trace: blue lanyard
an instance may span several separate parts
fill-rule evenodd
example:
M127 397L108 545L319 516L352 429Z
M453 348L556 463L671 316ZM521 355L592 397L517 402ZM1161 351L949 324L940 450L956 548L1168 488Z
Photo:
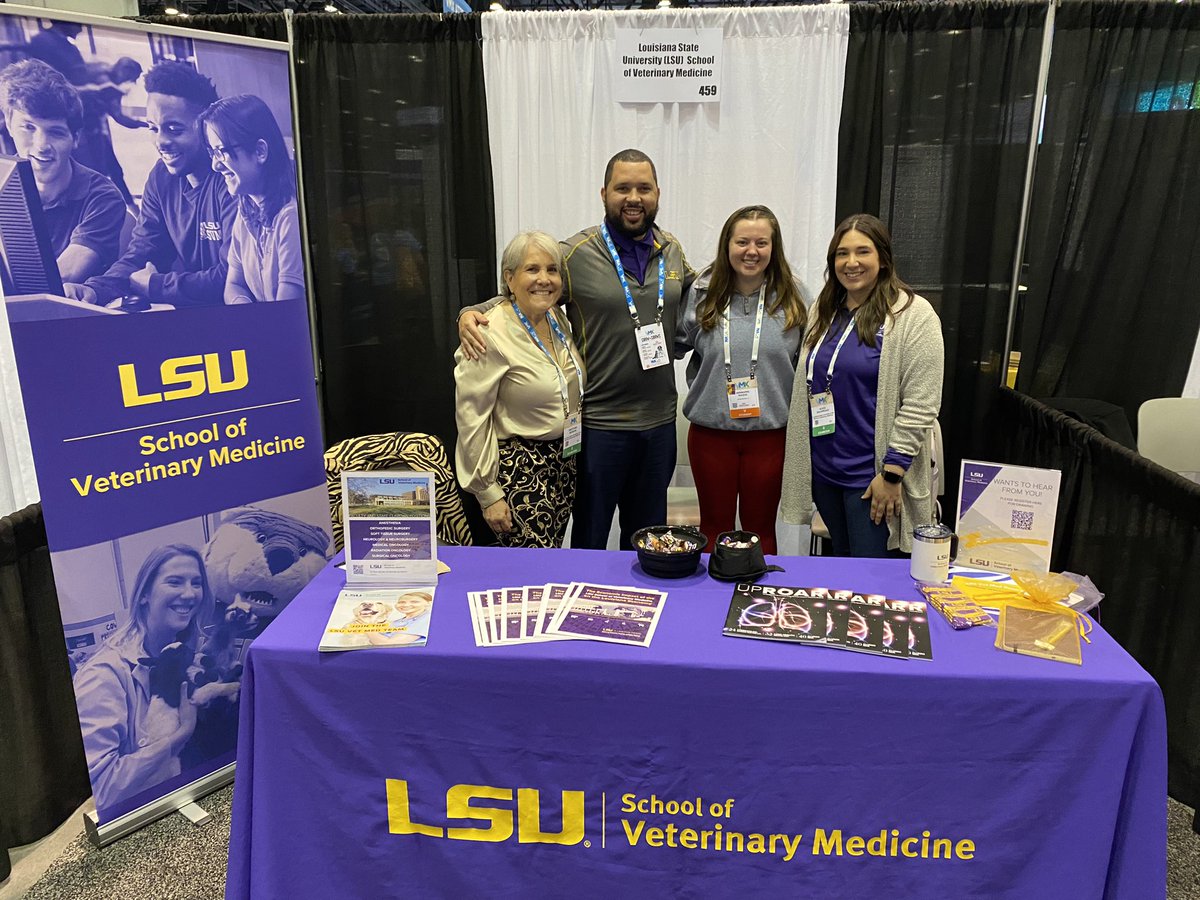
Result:
M564 374L555 357L544 345L532 324L520 309L515 299L511 300L514 311L527 332L539 348L553 364L560 384L560 392L565 416L570 416L569 401L569 390ZM562 343L568 354L578 382L581 396L583 388L583 380L580 368L572 352L565 335L552 314L547 311L546 315L553 335Z
M641 327L639 316L629 287L622 262L605 223L601 227L601 232L617 272L622 286L629 311L636 328ZM660 253L658 261L658 292L656 316L656 323L661 323L665 299L665 266L664 257Z

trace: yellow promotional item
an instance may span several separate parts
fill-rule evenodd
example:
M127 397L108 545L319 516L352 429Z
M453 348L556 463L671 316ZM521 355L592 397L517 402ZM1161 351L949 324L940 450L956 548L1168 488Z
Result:
M1056 573L1041 574L1025 570L1014 570L1010 575L1027 597L1008 599L1000 605L1000 618L996 646L1007 651L1081 665L1081 640L1088 641L1087 634L1091 629L1091 618L1060 604L1078 585L1076 581Z

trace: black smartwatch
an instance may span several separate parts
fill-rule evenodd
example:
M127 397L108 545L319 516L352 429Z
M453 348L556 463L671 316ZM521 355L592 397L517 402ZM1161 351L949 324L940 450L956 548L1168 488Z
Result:
M888 470L884 469L880 471L883 479L890 484L901 484L904 475Z

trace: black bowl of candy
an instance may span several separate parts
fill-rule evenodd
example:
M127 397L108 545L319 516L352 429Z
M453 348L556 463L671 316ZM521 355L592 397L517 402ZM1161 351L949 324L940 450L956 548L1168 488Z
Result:
M682 578L694 573L700 561L700 555L707 543L707 537L694 527L662 525L646 527L635 532L631 539L643 571L648 575L659 578Z

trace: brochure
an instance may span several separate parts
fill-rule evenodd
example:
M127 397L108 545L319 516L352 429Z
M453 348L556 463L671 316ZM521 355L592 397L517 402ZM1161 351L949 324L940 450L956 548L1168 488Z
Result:
M581 583L575 582L571 586L548 629L549 633L646 647L650 645L667 596L665 592L629 587Z
M898 658L932 659L925 602L890 599L882 595L817 587L790 587L740 583L735 587L723 631L728 636L812 644Z
M476 646L484 647L567 639L566 636L545 633L540 626L547 608L555 609L567 592L567 585L553 584L468 592L468 600ZM554 598L547 602L546 597Z
M1056 470L1003 465L963 459L960 471L959 502L956 531L959 539L957 565L1001 572L1023 569L1044 573L1049 571L1061 473Z
M550 583L542 587L542 597L538 614L535 634L540 637L547 637L551 639L557 639L562 636L549 635L548 628L556 615L565 598L570 586L568 584Z
M578 583L549 584L468 592L468 602L476 646L485 647L567 640L596 640L649 647L658 623L666 596L664 592L627 587Z
M319 651L336 651L374 647L420 647L426 645L435 589L431 586L408 588L376 588L358 589L347 587L340 592L319 644Z
M437 575L445 568L437 561L436 515L433 473L408 471L343 471L342 477L346 585L337 598L318 649L323 651L385 647L422 647L427 641Z

